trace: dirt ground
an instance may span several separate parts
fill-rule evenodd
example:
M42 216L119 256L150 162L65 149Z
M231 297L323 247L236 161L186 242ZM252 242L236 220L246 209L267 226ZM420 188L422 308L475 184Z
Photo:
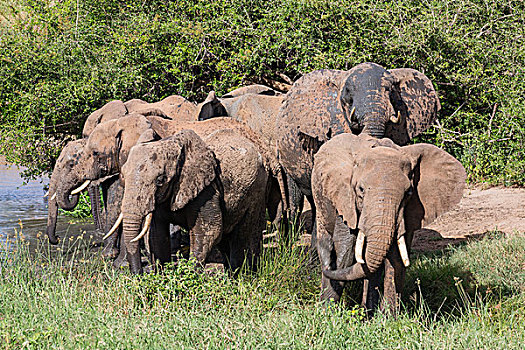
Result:
M525 188L514 188L495 187L487 189L473 188L465 190L463 198L458 206L440 217L431 224L415 233L412 247L413 251L429 251L441 249L450 244L456 244L469 239L481 237L488 232L497 231L507 234L525 234ZM310 224L311 216L310 208L306 207L302 217L305 227ZM305 234L301 238L301 244L309 244L310 236Z
M466 189L463 198L458 206L440 217L434 222L420 231L416 232L412 246L414 250L433 250L440 249L449 244L457 243L469 238L481 236L489 231L498 231L509 234L525 233L525 188L512 188L494 187L487 189Z

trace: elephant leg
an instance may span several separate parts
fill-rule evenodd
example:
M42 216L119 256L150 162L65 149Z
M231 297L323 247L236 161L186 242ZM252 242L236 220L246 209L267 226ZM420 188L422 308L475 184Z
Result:
M332 264L331 269L341 269L350 266L354 260L354 251L356 239L356 235L352 234L350 229L345 225L340 217L337 217L335 223L334 231L332 240L333 240ZM327 294L326 299L330 299L335 301L339 301L342 295L346 282L331 280L326 282L322 292Z
M388 254L385 263L384 292L384 297L382 301L381 308L383 310L391 312L393 315L397 315L400 309L400 299L404 283L406 269L402 262L397 245L393 245Z
M369 317L373 316L374 312L378 309L380 298L380 284L381 286L383 268L381 267L374 273L364 279L363 286L362 306L366 309Z
M106 210L106 223L105 232L108 232L115 222L120 214L121 206L124 190L123 186L120 185L118 178L113 178L103 182L103 193L106 192L105 204ZM121 228L119 228L117 232L116 232L104 241L104 247L102 255L107 258L113 259L122 252L122 248L119 253L118 244L118 239L121 234Z
M160 210L155 210L153 213L153 217L150 229L149 235L150 259L151 263L156 267L157 263L162 266L171 261L170 225L169 223L160 212Z
M287 184L287 188L289 199L289 212L290 212L288 216L290 225L294 225L299 226L300 222L299 221L300 215L303 209L304 201L304 196L300 189L294 180L288 175L286 179Z
M312 222L311 239L309 252L310 258L310 262L312 263L317 262L318 258L317 249L316 250L317 244L317 228L316 209L313 198L312 196L308 196L306 197L310 204L311 208L312 218ZM337 228L337 223L336 226Z
M256 270L263 237L262 232L264 229L265 224L264 219L264 203L254 204L253 209L246 213L229 237L230 248L229 263L231 270L235 273L237 273L244 263L248 269L252 271Z

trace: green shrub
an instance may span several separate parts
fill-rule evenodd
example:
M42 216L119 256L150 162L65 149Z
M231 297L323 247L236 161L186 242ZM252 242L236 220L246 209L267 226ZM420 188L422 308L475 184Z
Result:
M260 0L184 0L171 2L157 1L67 1L18 0L0 8L3 19L0 23L0 150L9 160L29 167L28 176L49 171L64 142L79 135L83 122L89 113L111 100L138 98L153 101L172 94L179 94L193 100L200 100L212 88L219 93L250 82L283 81L283 74L293 80L317 68L347 69L362 61L374 61L388 68L411 67L424 72L434 83L442 102L440 125L418 139L444 147L460 159L468 170L470 181L506 184L525 184L524 136L525 132L524 98L525 94L525 4L521 1L440 0L425 2L407 0L378 2L369 0L347 1L282 0L269 2Z

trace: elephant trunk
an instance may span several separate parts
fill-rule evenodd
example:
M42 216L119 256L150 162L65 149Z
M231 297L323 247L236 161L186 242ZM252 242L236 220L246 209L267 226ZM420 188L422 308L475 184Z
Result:
M142 273L142 268L140 256L139 241L133 242L131 241L137 236L141 230L142 222L143 218L140 216L131 215L124 213L123 220L123 236L124 242L127 252L127 257L131 272L134 274Z
M78 203L79 198L79 194L71 195L71 200L70 197L70 192L68 191L63 191L57 190L58 193L56 197L56 200L59 206L64 210L70 211L74 209Z
M322 272L328 278L333 280L350 281L362 278L374 273L378 270L385 260L393 239L395 231L395 213L391 210L384 210L379 216L375 217L376 224L370 225L366 232L366 239L365 264L356 263L347 268L332 271L328 270Z
M54 245L58 244L58 239L56 235L56 226L58 211L58 207L57 202L55 198L48 200L48 214L46 232L47 235L50 243Z
M90 199L91 206L91 210L96 227L100 230L105 230L105 223L102 222L101 210L100 195L99 189L98 185L90 184L88 188L88 192Z
M374 137L378 138L382 138L384 137L385 129L385 123L381 121L379 117L370 116L372 117L368 118L367 117L367 121L365 121L365 126L362 131L363 133L368 134Z

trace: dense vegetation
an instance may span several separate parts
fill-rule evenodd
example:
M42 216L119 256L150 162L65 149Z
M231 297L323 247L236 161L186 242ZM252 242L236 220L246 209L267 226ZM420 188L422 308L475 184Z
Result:
M492 233L479 241L472 241L461 246L413 258L406 286L405 310L396 318L380 314L368 320L350 299L358 296L359 286L355 284L346 297L347 305L326 308L318 300L320 270L309 267L304 249L285 244L265 249L259 271L255 274L241 273L238 279L230 278L221 271L196 272L191 262L182 262L160 274L147 274L137 278L116 270L89 250L89 239L65 239L61 250L51 251L44 236L35 253L29 253L28 246L19 239L15 251L7 253L4 244L0 248L0 349L72 349L145 348L149 349L184 348L251 348L321 349L362 348L387 349L522 349L525 341L525 276L523 272L525 257L525 239L523 235L504 236Z
M520 0L485 0L385 1L363 0L350 1L292 0L265 1L259 0L206 0L152 1L121 0L93 1L4 0L0 5L0 151L9 160L29 167L28 175L51 170L55 158L64 142L79 135L84 120L93 110L114 99L142 98L151 102L175 93L197 101L212 89L222 93L235 87L253 82L273 84L288 83L317 68L347 69L362 61L373 61L388 68L411 67L422 71L432 79L439 93L443 107L439 124L420 139L442 146L461 160L467 169L471 181L504 184L525 184L525 3Z

